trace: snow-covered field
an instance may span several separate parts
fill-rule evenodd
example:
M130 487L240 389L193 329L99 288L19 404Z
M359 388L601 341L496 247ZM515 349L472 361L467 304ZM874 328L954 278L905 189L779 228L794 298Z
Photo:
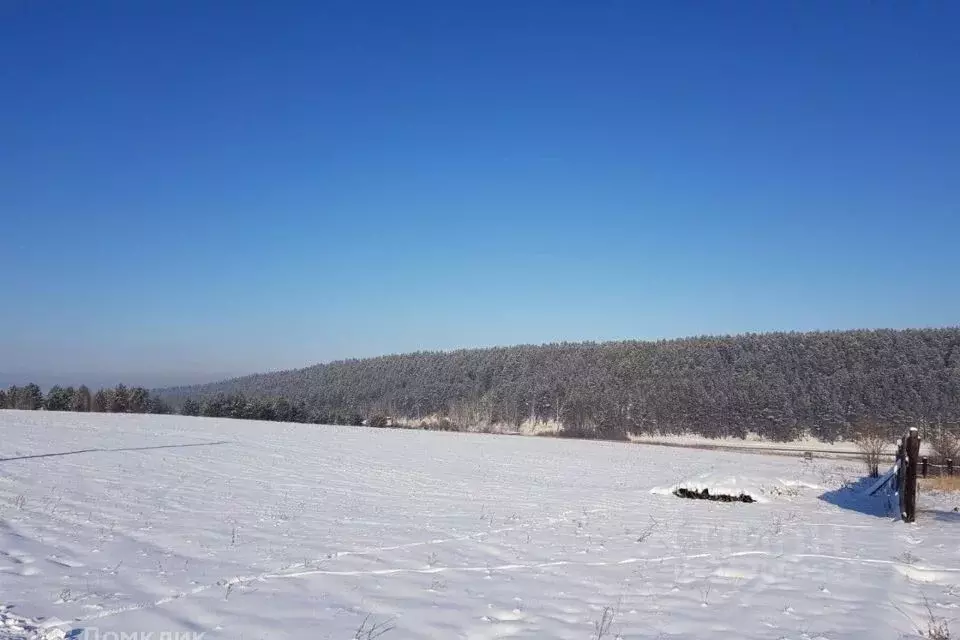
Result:
M960 514L952 497L923 495L917 524L906 525L884 514L884 499L868 501L840 485L860 474L854 462L554 439L347 428L174 417L0 411L0 605L0 639L65 634L75 638L292 638L419 638L491 640L495 638L896 638L927 630L931 617L960 631ZM703 484L713 477L763 497L753 504L680 499L667 490L690 477Z
M808 436L791 442L779 442L763 439L752 433L745 439L731 437L709 438L692 434L680 435L662 434L630 435L631 442L643 444L724 450L741 451L787 455L801 455L809 451L816 458L858 458L861 454L854 442L842 441L830 443L820 441ZM896 446L893 438L883 453L892 462L896 452ZM921 450L925 455L930 453L925 442L921 444Z
M826 443L809 436L802 439L789 442L778 442L764 439L755 434L750 434L745 438L726 437L710 438L693 434L643 434L630 436L631 441L639 443L674 445L679 446L728 447L740 449L774 449L786 451L793 451L801 453L807 451L825 453L845 453L854 454L858 452L856 445L852 442L844 442Z

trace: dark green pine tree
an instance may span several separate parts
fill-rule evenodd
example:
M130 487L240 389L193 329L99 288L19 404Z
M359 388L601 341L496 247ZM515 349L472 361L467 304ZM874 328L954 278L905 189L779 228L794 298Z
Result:
M8 390L6 396L6 409L19 409L19 396L21 392L21 388L15 385L11 385Z
M148 391L142 387L133 387L129 393L129 403L127 408L127 412L132 413L147 413L150 399Z
M113 413L123 413L127 412L130 405L130 396L128 388L124 384L120 383L114 388L110 398L109 411Z
M180 413L185 416L199 416L201 408L198 402L192 398L187 398L182 405Z
M69 411L71 407L74 391L72 387L65 389L59 385L55 385L48 392L44 400L44 409L48 411Z
M30 383L23 388L19 394L19 408L25 410L37 410L42 408L44 399L41 389L34 383Z
M159 396L150 396L147 402L146 412L151 414L166 415L172 413L172 409L168 403Z
M101 413L110 411L110 400L105 389L99 389L93 396L90 410L93 412L99 412Z
M221 393L212 398L207 399L203 404L200 412L202 416L209 417L225 417L227 404L227 396Z
M92 398L89 388L85 385L81 385L75 392L71 405L71 410L78 412L89 412L91 409Z

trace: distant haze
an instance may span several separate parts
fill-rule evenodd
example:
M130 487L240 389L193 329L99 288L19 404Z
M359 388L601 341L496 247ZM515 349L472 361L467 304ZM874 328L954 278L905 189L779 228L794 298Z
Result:
M113 373L93 372L89 373L29 372L0 372L0 389L15 385L35 383L45 391L56 385L65 386L74 386L85 385L92 389L113 387L120 383L130 386L141 386L149 389L190 384L200 384L218 381L233 377L238 374L224 372L207 374L186 372L181 373L171 372L166 373L122 372Z

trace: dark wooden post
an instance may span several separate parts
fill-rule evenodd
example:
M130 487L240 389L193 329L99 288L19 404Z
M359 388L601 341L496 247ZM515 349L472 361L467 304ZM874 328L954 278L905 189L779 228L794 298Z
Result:
M921 474L923 478L928 478L928 459L925 455L921 459Z
M902 515L906 512L905 499L906 464L905 455L905 447L906 437L901 437L897 443L896 466L895 481L896 479L896 489L899 500L899 511Z
M947 462L947 472L950 477L954 474L954 469L953 460L951 459L947 459L946 464Z
M915 427L910 429L905 448L906 460L906 474L904 492L904 510L902 516L905 522L915 522L917 490L917 470L919 458L919 452L920 442L918 430Z
M896 469L897 467L896 475L897 489L902 495L902 491L905 465L904 461L905 449L905 438L901 438L897 443L896 462Z

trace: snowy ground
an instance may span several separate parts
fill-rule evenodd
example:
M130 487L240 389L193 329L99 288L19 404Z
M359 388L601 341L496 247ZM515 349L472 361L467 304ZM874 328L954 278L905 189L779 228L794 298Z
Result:
M630 440L636 443L669 446L764 453L786 455L801 455L807 452L818 458L834 458L857 459L861 454L855 443L840 441L831 443L823 442L810 437L788 442L777 442L763 439L751 433L746 439L728 437L720 438L708 438L692 434L680 435L666 435L645 434L630 436ZM896 446L893 437L883 453L892 464L896 451ZM926 455L930 453L925 442L921 444L921 452Z
M34 638L60 630L72 638L167 637L368 639L385 629L384 640L411 638L559 638L896 638L926 630L931 616L960 632L960 515L951 496L922 496L918 523L909 526L884 515L884 500L866 502L840 484L860 473L850 462L570 440L310 426L191 418L0 411L0 605L0 638ZM658 490L697 477L732 478L766 500L751 504L682 499Z

